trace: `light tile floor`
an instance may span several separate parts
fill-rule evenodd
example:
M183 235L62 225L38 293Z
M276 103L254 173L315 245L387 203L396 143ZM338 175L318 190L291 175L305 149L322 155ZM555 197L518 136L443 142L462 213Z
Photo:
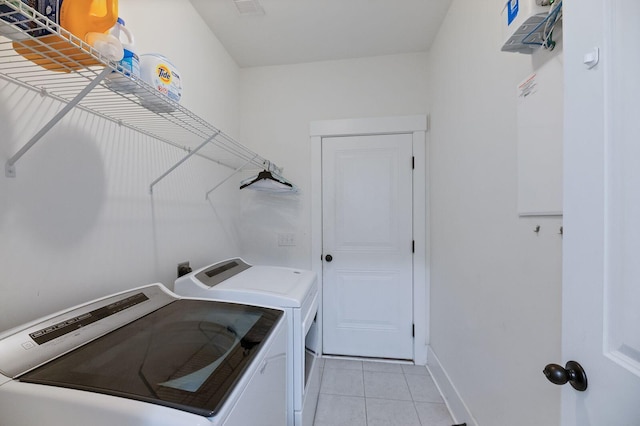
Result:
M436 386L425 367L392 363L336 359L320 359L322 373L321 386L314 426L451 426L453 421Z

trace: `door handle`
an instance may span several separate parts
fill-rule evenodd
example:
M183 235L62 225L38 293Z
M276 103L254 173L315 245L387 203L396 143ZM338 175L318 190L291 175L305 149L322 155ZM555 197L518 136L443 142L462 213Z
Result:
M332 255L328 254L325 256L325 260L328 262L331 262L333 259Z
M563 369L562 366L555 364L548 364L543 371L548 380L557 385L563 385L569 382L573 388L579 391L585 391L588 385L586 373L580 364L575 361L568 361Z

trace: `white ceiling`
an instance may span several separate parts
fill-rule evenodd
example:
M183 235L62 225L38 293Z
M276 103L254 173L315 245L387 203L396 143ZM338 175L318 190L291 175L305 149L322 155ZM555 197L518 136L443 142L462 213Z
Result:
M232 0L189 0L240 67L287 64L415 52L424 52L429 49L448 8L451 0L258 0L266 13L262 16L241 16Z

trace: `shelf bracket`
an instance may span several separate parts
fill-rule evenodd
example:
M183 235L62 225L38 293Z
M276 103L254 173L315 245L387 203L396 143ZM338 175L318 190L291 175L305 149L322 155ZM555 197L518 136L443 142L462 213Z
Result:
M98 74L89 84L70 101L47 123L15 154L5 162L5 176L12 178L16 176L15 163L32 147L50 130L76 106L80 101L104 79L106 75L111 73L112 69L106 66L103 71Z
M237 168L229 175L224 179L217 184L205 194L205 200L208 199L210 193L214 191L223 184L238 173L245 167L251 163L253 162L253 160L258 156L256 155L250 159L245 163Z
M202 148L215 139L215 137L221 132L217 131L193 150L190 151L188 155L187 155L179 161L168 170L159 177L152 182L149 189L150 194L153 194L153 187L159 182L176 169L186 161L202 149Z

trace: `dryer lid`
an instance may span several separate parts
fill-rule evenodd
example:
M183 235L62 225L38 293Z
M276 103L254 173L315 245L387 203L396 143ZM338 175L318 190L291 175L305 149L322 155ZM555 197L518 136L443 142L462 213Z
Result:
M258 265L249 265L240 259L235 258L212 265L179 278L175 285L176 292L187 295L226 300L232 300L261 305L289 308L299 308L303 306L305 300L317 293L317 278L314 272L305 270L282 267Z

